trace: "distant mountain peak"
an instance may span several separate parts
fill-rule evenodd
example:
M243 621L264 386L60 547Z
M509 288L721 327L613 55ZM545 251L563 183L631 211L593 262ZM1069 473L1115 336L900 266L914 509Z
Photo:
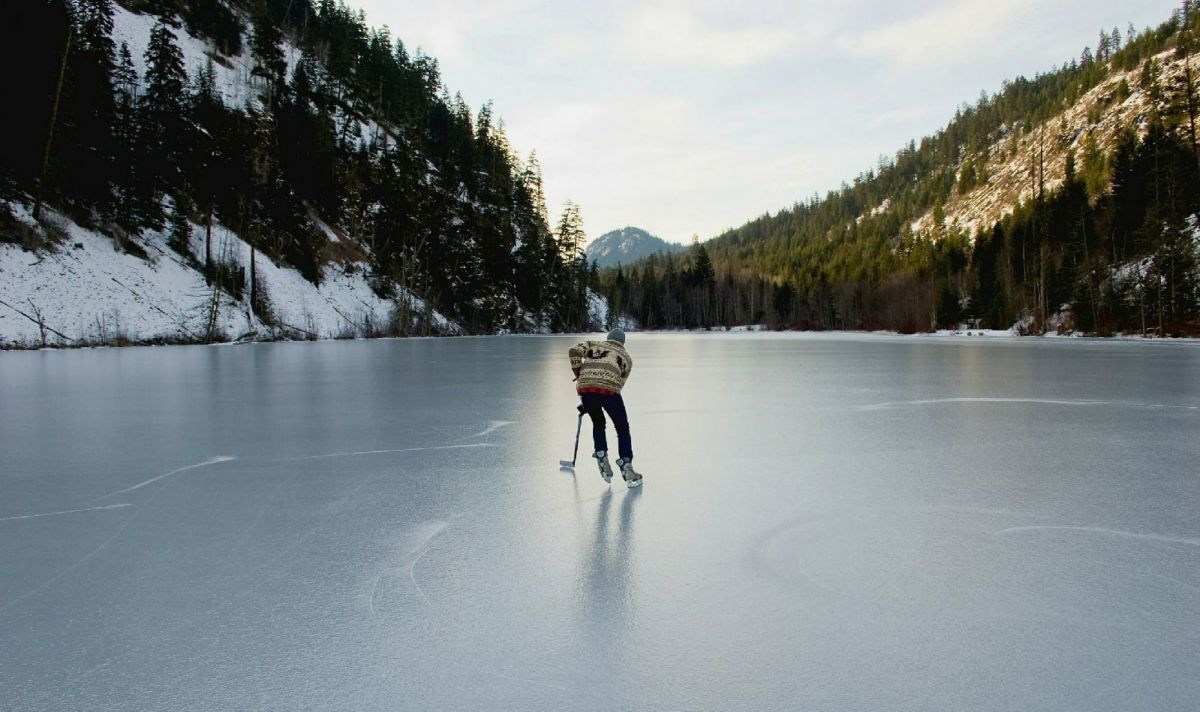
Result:
M611 267L620 264L627 264L654 253L670 253L682 251L685 247L677 243L669 242L657 237L638 227L626 226L626 227L610 231L592 240L585 249L588 260L596 262L599 267Z

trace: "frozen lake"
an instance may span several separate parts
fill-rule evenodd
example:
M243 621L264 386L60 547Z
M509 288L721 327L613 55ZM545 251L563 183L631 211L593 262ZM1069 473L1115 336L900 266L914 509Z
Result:
M642 490L604 484L588 457L587 423L575 476L557 467L571 453L576 423L566 337L516 337L0 353L0 708L31 710L1195 710L1200 689L1200 352L1196 344L836 335L631 335L627 345L636 363L626 394Z

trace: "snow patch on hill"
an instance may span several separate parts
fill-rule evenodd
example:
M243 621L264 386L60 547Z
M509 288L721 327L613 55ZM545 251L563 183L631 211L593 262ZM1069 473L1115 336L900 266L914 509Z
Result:
M587 294L588 298L588 308L589 322L594 324L603 325L607 324L609 312L607 300L602 296L594 292L589 289Z
M212 59L214 74L214 88L226 106L232 109L244 109L260 101L261 81L253 75L254 61L249 44L249 37L244 35L241 53L237 55L222 55L205 41L190 34L183 28L171 28L172 33L183 56L184 69L193 80ZM114 8L113 40L118 52L122 42L128 46L134 66L144 89L146 67L145 56L151 31L158 19L155 15L135 13L117 4ZM386 129L377 122L348 114L343 108L333 107L333 120L340 135L356 137L359 145L366 146L372 141L404 141L393 129ZM291 77L302 56L301 49L285 39L281 46L286 64L286 76ZM315 70L319 72L324 68L317 66Z
M208 325L203 307L207 293L202 275L185 266L175 254L162 250L158 240L147 239L149 260L115 250L113 240L83 228L46 208L46 219L57 225L67 239L53 251L28 252L13 244L0 244L0 345L73 345L135 341L200 340ZM229 333L243 328L231 309L221 309L219 328ZM10 207L17 220L36 230L36 224L24 206L16 205Z
M204 40L194 37L181 27L172 30L177 45L183 55L184 67L190 77L195 77L199 71L205 67L210 58L213 60L215 89L226 105L232 108L243 108L257 96L252 83L253 60L248 44L244 41L241 54L234 56L223 56L213 50ZM146 70L145 55L152 29L159 19L153 15L135 13L115 3L114 12L112 38L118 52L122 43L127 45L132 56L133 64L143 84ZM289 64L289 74L298 60L298 49L285 45L285 58Z
M601 267L611 267L620 264L627 264L656 252L672 253L686 249L682 245L665 241L637 227L627 227L608 232L596 238L588 244L585 251L587 258Z
M401 292L392 300L377 296L366 279L367 265L360 263L325 266L320 287L305 280L298 271L276 264L259 253L256 257L257 278L269 304L270 325L249 309L247 293L240 301L205 284L204 276L196 267L204 252L204 230L193 225L190 250L197 261L190 262L167 246L166 234L147 230L136 243L148 254L147 260L116 249L113 239L82 227L49 210L46 214L66 238L52 251L29 252L14 244L0 244L0 346L71 345L205 341L211 324L219 339L270 338L333 338L386 334L399 313L424 320L430 333L459 334L463 330L413 295ZM214 258L248 268L251 247L227 229L215 224L213 231ZM15 204L8 206L16 219L33 229L37 227L26 206Z
M972 237L1012 212L1018 201L1030 202L1038 191L1037 170L1044 170L1044 188L1049 193L1064 184L1067 152L1074 151L1077 165L1081 165L1083 144L1091 133L1104 150L1110 153L1121 130L1129 126L1142 135L1148 130L1152 99L1140 85L1141 66L1129 71L1115 71L1059 114L1036 126L1001 127L1002 137L991 146L986 156L963 157L978 159L987 169L987 182L963 193L955 190L944 206L945 228L961 230ZM1182 81L1185 70L1184 60L1175 56L1174 50L1166 50L1153 58L1162 68L1161 80L1164 85ZM934 212L930 211L908 225L913 233L937 233L939 226L934 224ZM1130 91L1122 99L1119 90L1122 84Z
M0 347L206 341L212 339L275 338L333 338L410 333L463 334L463 330L420 299L400 289L394 298L380 298L368 280L367 248L314 213L309 217L338 249L339 260L322 268L319 288L287 265L276 264L259 252L255 259L258 284L268 306L265 315L250 310L248 289L219 291L208 285L201 270L205 249L203 229L193 224L188 259L170 248L164 232L145 231L131 241L132 252L121 250L110 237L77 224L47 208L43 216L56 227L53 248L29 252L14 244L0 242ZM215 89L229 108L244 109L261 100L248 39L243 36L243 50L237 56L225 56L181 27L172 30L183 57L185 69L193 79L212 60ZM126 43L144 89L145 52L157 18L115 5L112 37L117 48ZM213 260L233 267L230 277L245 280L249 273L251 248L232 231L217 223L212 232ZM382 140L404 141L395 131L357 116L346 107L334 107L334 121L340 132L362 144ZM9 204L7 210L33 234L43 233L25 205ZM300 60L300 50L286 40L282 46L289 76ZM240 300L226 294L242 291Z

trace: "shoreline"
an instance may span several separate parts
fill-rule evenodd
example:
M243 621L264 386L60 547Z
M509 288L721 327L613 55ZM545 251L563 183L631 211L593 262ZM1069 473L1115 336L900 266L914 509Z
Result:
M684 329L660 329L628 331L635 335L769 334L792 335L806 334L933 338L937 339L1036 340L1148 343L1179 344L1200 343L1200 337L1185 336L1173 337L1150 336L1138 334L1120 334L1101 336L1077 332L1066 334L1051 333L1041 334L1018 334L1015 329L1003 330L967 329L909 333L881 330L821 330L775 329L762 325L741 325L743 326ZM16 342L0 342L0 352L69 351L88 349L113 349L180 346L234 346L276 343L308 343L421 339L510 337L546 337L587 335L595 332L564 332L557 333L438 334L403 336L358 336L350 338L290 338L278 335L211 342L163 337L144 341L125 341L114 343L53 343L43 344Z

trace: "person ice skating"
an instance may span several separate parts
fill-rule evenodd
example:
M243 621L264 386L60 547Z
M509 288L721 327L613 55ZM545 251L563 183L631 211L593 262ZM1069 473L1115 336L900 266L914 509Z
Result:
M618 438L618 466L628 487L635 487L641 484L643 477L632 468L633 455L629 425L621 391L632 370L632 360L624 346L625 334L621 329L612 329L604 341L584 341L572 347L569 351L571 366L576 376L577 392L581 396L582 406L593 422L594 457L597 461L601 475L606 482L610 482L613 472L608 459L605 412L612 418Z

